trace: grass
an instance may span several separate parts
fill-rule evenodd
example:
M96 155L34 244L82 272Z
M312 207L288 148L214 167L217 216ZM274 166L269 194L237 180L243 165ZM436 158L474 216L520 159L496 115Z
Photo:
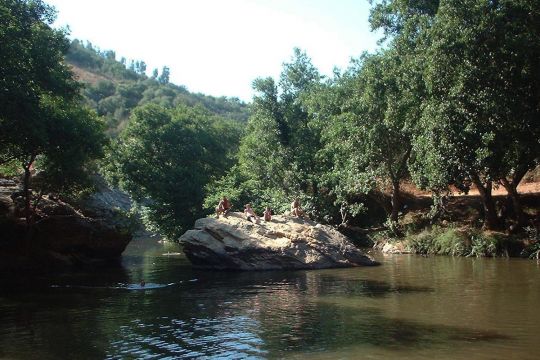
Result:
M512 240L509 237L501 233L491 232L486 232L478 229L470 228L459 228L452 226L447 227L437 226L433 226L416 234L409 234L405 237L404 242L408 250L414 253L421 254L426 254L460 256L491 257L507 253L507 242Z

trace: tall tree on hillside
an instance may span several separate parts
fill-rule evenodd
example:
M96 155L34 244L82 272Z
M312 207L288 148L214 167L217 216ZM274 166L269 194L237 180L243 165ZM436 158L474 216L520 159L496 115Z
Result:
M79 87L63 60L69 44L64 31L52 29L49 25L54 21L55 15L53 9L41 1L11 0L3 0L0 4L0 41L2 48L0 52L0 129L0 162L16 161L21 164L24 171L24 190L27 223L31 222L30 202L31 198L30 187L31 169L36 159L40 158L57 169L72 167L78 169L89 159L99 155L104 139L101 124L92 113L80 108L79 102ZM71 165L64 159L72 160Z
M161 73L157 79L160 84L165 84L169 83L170 77L170 71L169 67L165 66L162 69Z

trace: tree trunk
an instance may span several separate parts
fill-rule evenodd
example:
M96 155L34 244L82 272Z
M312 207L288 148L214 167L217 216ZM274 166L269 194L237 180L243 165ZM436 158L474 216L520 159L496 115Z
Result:
M393 222L397 222L398 220L399 211L401 203L400 200L400 185L399 180L394 180L392 183L392 190L391 201L392 207L390 219Z
M501 182L504 188L505 188L512 203L513 210L517 224L518 228L522 227L526 220L523 211L519 194L517 190L517 186L514 182L510 183L506 178L502 178Z
M25 214L26 222L27 226L30 226L31 220L31 202L29 186L30 178L31 174L29 168L30 167L25 166L24 169L23 187L23 191L25 206Z
M32 155L29 161L23 165L24 170L23 185L23 191L25 206L25 213L27 228L32 224L32 215L31 200L30 185L31 171L31 167L35 159L35 155Z
M472 180L479 192L482 200L484 212L484 227L487 229L498 229L500 224L497 217L495 203L494 205L492 194L492 182L490 181L487 182L486 186L483 185L478 175L472 176Z

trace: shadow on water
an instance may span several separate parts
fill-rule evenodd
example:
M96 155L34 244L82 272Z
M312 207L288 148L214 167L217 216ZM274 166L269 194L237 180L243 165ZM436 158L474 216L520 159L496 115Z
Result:
M391 285L387 282L367 279L344 279L333 276L323 276L320 286L321 295L330 295L335 294L341 296L357 296L380 297L384 297L390 294L426 293L433 292L434 288L406 285Z
M360 306L369 298L399 297L414 293L432 294L432 288L390 284L383 281L358 279L339 271L313 271L237 273L197 271L183 263L167 257L141 258L126 259L124 268L89 274L58 276L41 284L32 290L16 291L4 296L0 293L0 357L29 358L88 357L108 358L129 357L141 358L154 356L183 358L206 357L284 357L292 353L332 351L346 347L367 345L390 349L423 348L444 344L453 346L469 342L489 342L509 339L500 333L451 326L424 324L414 321L391 318L379 309ZM170 285L141 291L130 291L117 284L136 284L143 275L148 283ZM358 300L359 307L340 306L341 298ZM334 302L319 302L321 296L333 298Z
M428 325L417 322L386 317L381 310L370 308L351 308L347 306L339 306L339 302L330 304L315 300L320 296L353 297L380 297L413 293L429 293L435 291L431 288L411 286L394 286L382 281L374 281L362 279L345 279L314 272L270 272L266 273L245 273L237 274L231 279L230 274L225 277L236 285L231 288L223 285L222 274L205 280L206 273L199 273L200 281L195 284L193 294L198 294L198 303L206 310L213 309L212 318L218 318L224 314L220 312L224 303L234 304L224 308L240 307L249 309L250 317L257 320L257 328L252 332L258 334L265 350L274 356L284 356L289 352L306 352L336 350L347 346L364 344L394 349L415 347L422 348L450 342L455 343L480 341L485 342L511 339L497 332L473 330L466 327L459 327L440 325Z
M431 291L431 289L401 286L397 287L381 282L349 279L340 283L339 278L324 276L317 272L218 273L194 272L195 280L184 284L185 291L178 295L171 289L162 289L160 307L171 310L164 316L140 317L122 329L128 335L120 342L115 343L111 354L136 352L148 355L157 353L168 356L211 356L224 357L237 355L282 357L291 352L309 352L337 350L347 346L363 344L399 350L414 347L423 348L442 344L478 341L485 342L508 339L502 334L441 325L426 325L412 321L400 320L387 317L379 309L356 309L317 301L318 296L325 295L368 297Z

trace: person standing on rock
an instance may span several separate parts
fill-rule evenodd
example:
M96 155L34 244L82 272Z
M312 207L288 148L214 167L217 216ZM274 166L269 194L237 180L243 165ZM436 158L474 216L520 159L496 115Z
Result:
M219 202L217 207L216 208L216 217L219 218L219 215L222 214L226 217L232 206L232 205L228 199L224 196L223 197Z
M263 218L265 222L267 222L271 221L272 216L272 212L270 208L271 207L266 207L265 211L263 213Z
M257 224L259 223L259 218L252 209L250 204L246 204L245 207L244 214L246 215L246 219L251 222Z
M291 213L292 215L297 217L301 217L304 215L304 211L301 209L300 202L298 198L295 198L293 202L291 204Z

